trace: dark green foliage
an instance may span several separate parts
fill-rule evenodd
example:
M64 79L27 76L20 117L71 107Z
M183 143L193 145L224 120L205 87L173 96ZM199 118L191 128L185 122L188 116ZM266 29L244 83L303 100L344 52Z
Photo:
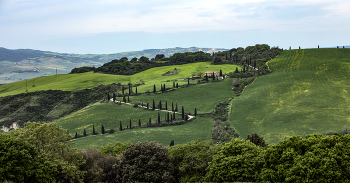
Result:
M103 124L101 127L101 133L104 134L105 132Z
M207 54L201 51L197 51L199 52L190 52L180 53L176 53L169 57L169 61L168 62L172 64L182 64L189 63L202 62L211 61L212 59L213 58L209 55L211 54Z
M79 73L83 73L93 71L96 69L93 65L93 67L84 66L82 67L72 69L70 73L68 74Z
M141 127L141 122L139 118L139 127Z
M123 102L126 103L126 99L124 94L123 97Z
M208 83L208 75L206 73L205 78L205 79ZM236 68L237 70L237 67Z
M172 111L174 111L174 105L172 101Z
M206 170L208 171L204 180L210 182L257 182L259 173L264 162L261 156L264 148L255 145L249 141L245 141L234 138L229 142L224 144L220 151L214 156L212 161L208 163L209 165Z
M170 148L172 146L174 146L174 140L172 140L170 144Z
M190 85L190 81L189 83L190 78L188 78L188 85Z
M130 102L129 95L128 97L128 102Z
M176 99L176 106L175 111L178 111L178 104Z
M117 176L117 181L128 182L175 182L174 173L174 166L170 161L168 157L168 149L162 145L155 142L150 142L147 141L143 142L138 142L137 144L133 144L127 147L123 153L122 157L118 166L118 170L121 172Z
M185 119L184 112L184 107L182 105L182 119Z
M126 142L122 143L120 142L116 142L114 145L110 143L105 146L101 146L100 149L103 154L106 155L118 156L120 154L129 146L131 145L131 142Z
M109 130L109 134L113 134L115 131L113 128Z
M152 110L155 110L156 106L155 108L155 102L153 98L153 105Z
M122 122L120 120L120 131L124 130L123 129L122 126Z
M178 88L178 83L176 83L176 88Z
M186 144L180 145L171 146L169 149L169 158L174 165L177 173L176 177L180 179L179 182L203 182L203 178L204 178L207 172L208 163L212 160L214 155L220 150L222 145L218 145L214 146L212 141L203 141L203 142L198 139L197 141L193 141Z
M135 93L138 94L137 87L136 85Z
M163 109L162 108L162 104L160 100L159 105L159 110Z
M113 94L113 102L117 101L116 100L116 96L114 92Z
M165 106L165 110L168 110L167 106L167 102L166 100Z
M110 96L108 92L107 97L108 102L110 100Z
M74 138L77 139L78 137L77 131Z
M169 119L169 113L167 113L167 122L169 123L170 122Z
M94 127L94 123L93 125L93 130L92 134L95 135L96 135L95 128Z
M188 115L185 115L185 121L188 121L189 117Z
M154 84L153 93L157 92L156 91L156 86Z
M220 73L219 73L221 77L222 75L222 70L220 68Z
M147 109L149 109L149 103L147 103Z
M129 122L130 129L132 129L132 125L131 118Z
M215 73L213 72L212 76L212 80L215 80Z
M116 176L116 171L113 171L113 166L114 166L119 163L118 162L116 157L110 155L106 156L103 155L102 152L94 149L88 149L80 152L82 155L85 162L84 164L80 166L80 170L85 171L86 171L86 173L84 177L84 182L114 182L117 175Z
M240 72L238 71L238 67L236 67L235 73L236 73Z
M14 138L8 135L4 135L0 133L0 181L3 182L11 181L16 182L54 182L54 176L57 172L56 168L50 161L40 162L39 159L40 154L39 154L37 149L26 141L19 139Z
M124 86L122 86L122 93L124 96Z
M173 88L175 88L175 81L173 81Z
M150 128L152 124L151 121L151 116L149 119L149 126Z
M158 111L158 125L160 125L160 113Z
M238 138L239 136L239 135L234 129L229 122L226 121L216 120L213 125L212 130L212 138L214 141L221 142L228 142L233 138Z
M84 128L83 132L83 136L86 136L86 129Z
M174 110L173 115L173 120L175 120L176 119L175 112Z
M263 181L280 182L347 182L350 178L350 153L348 150L350 147L350 135L348 134L343 136L339 135L325 136L318 134L311 135L307 135L304 139L299 136L294 136L268 148L262 157L266 160L259 176L259 180Z
M262 147L266 147L268 146L265 142L262 136L261 138L258 134L254 133L252 135L248 135L247 139L245 140L248 140L258 146Z
M194 116L197 116L197 109L195 107Z

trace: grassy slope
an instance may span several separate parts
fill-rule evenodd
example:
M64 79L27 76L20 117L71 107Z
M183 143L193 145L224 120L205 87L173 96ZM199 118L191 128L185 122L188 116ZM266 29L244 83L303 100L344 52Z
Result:
M127 130L120 132L119 131L113 134L109 134L92 136L88 136L84 138L80 138L74 141L75 144L74 147L81 149L93 148L98 149L103 145L107 145L108 143L123 142L129 141L133 143L137 143L139 141L156 141L168 147L172 139L177 144L184 144L189 142L193 140L197 140L198 138L202 140L210 140L211 136L211 129L213 122L210 118L202 118L200 117L189 123L181 125L163 127L149 128L143 128L137 129Z
M248 134L257 133L263 136L268 143L274 143L278 142L280 138L288 137L294 135L304 135L314 133L324 133L330 130L339 131L350 124L350 119L349 115L350 111L350 75L349 71L350 67L350 50L346 49L312 49L308 50L299 50L285 51L277 58L268 63L272 73L268 75L260 77L252 84L246 87L246 88L240 97L235 98L230 118L230 123L234 125L237 130L242 137L246 138Z
M54 121L65 129L68 129L71 135L73 135L77 132L82 135L83 133L83 129L85 128L88 135L92 133L93 124L95 125L95 129L97 133L101 133L101 125L104 125L105 129L108 130L112 128L116 130L119 130L121 120L123 124L123 128L129 125L130 118L132 121L132 126L138 125L138 120L140 119L142 124L148 123L151 116L153 122L157 121L158 115L158 111L148 110L139 108L135 108L130 106L121 105L110 103L96 103L74 113ZM164 119L165 112L160 111L160 115L162 120ZM176 115L176 118L181 118L181 115Z
M35 87L32 87L32 80L28 80L28 91L30 92L44 90L67 90L71 91L75 90L79 90L96 86L100 84L118 83L127 84L129 81L134 84L139 83L141 78L145 81L145 85L138 87L138 91L141 92L149 90L152 91L154 84L158 85L167 81L168 80L172 80L180 78L185 78L197 73L200 71L202 72L209 71L218 71L222 68L223 73L234 71L237 66L233 65L210 65L210 62L199 62L190 64L159 67L153 68L137 74L129 76L113 75L104 74L88 72L89 73L75 74L58 75L43 77L35 78L34 81ZM16 82L3 85L0 85L0 97L9 95L13 95L25 92L26 88L26 81L20 81ZM171 76L162 76L162 74L166 72L174 69L175 67L180 70L179 74ZM183 84L187 83L187 81L182 81L178 84ZM172 82L169 82L168 87L171 83L172 86Z
M197 113L207 113L212 111L217 104L235 96L234 92L232 90L232 78L228 78L220 82L216 82L203 84L199 84L185 88L180 88L174 91L166 93L161 94L157 94L134 96L130 97L131 102L144 102L144 104L149 103L152 108L154 98L156 106L161 99L163 106L167 100L168 103L168 109L172 110L171 109L173 101L175 107L176 101L178 102L178 110L181 111L181 106L184 106L185 112L189 112L194 113L194 109L197 108ZM121 100L122 98L120 97L117 99Z

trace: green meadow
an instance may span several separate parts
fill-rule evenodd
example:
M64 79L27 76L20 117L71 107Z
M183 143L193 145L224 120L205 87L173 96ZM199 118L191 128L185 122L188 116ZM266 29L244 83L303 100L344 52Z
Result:
M143 128L127 130L121 132L119 131L113 134L98 135L92 136L92 135L78 139L73 141L75 143L74 147L78 149L85 149L90 148L99 149L102 145L106 145L110 143L114 144L116 142L125 142L129 141L133 143L141 142L146 141L155 141L160 143L168 147L170 143L173 139L176 144L185 144L193 140L201 139L202 140L211 140L211 129L214 122L209 118L205 118L199 117L195 119L195 120L185 124L172 126L161 127Z
M221 102L228 100L230 98L234 98L235 94L232 90L232 78L228 78L220 82L214 82L196 85L184 88L179 88L174 91L169 92L160 94L152 94L146 95L130 96L130 102L135 103L149 103L151 108L153 104L153 99L155 100L156 108L159 101L162 101L162 105L164 106L166 101L168 104L168 109L172 109L172 102L175 108L176 100L178 103L178 110L181 111L181 107L184 106L185 113L189 112L193 114L196 107L197 109L197 113L205 113L212 112L216 105ZM122 100L122 97L117 97L118 100Z
M299 50L284 51L277 58L268 62L268 66L272 70L271 74L260 77L253 83L246 87L242 94L234 99L231 114L229 118L230 122L237 130L241 137L246 138L248 134L256 133L262 136L269 143L275 143L284 138L296 135L302 136L314 133L325 133L330 130L339 131L350 125L350 71L350 49L303 49Z
M120 120L122 123L125 129L129 123L131 118L132 126L138 126L139 118L142 125L148 123L150 117L153 123L157 122L158 117L158 113L159 111L162 120L165 118L166 112L160 111L146 110L148 109L137 108L127 105L121 105L112 103L114 102L104 103L99 103L99 102L88 106L76 112L64 117L54 121L60 126L64 128L69 130L70 134L74 136L77 131L81 136L83 133L83 129L86 129L87 134L92 134L93 126L94 124L96 133L101 133L101 127L103 124L106 130L114 129L118 131L120 126ZM176 118L181 118L181 115L176 114Z
M141 79L146 83L138 88L138 92L153 91L153 84L160 88L160 84L165 84L169 86L173 84L172 81L175 80L180 85L188 83L186 79L190 76L195 75L199 72L214 71L219 71L221 68L223 73L233 72L237 68L242 69L235 65L210 65L210 62L200 62L189 64L158 67L147 70L130 76L122 75L113 75L89 72L86 73L57 75L35 78L34 83L35 87L32 87L33 83L33 79L27 80L27 86L28 92L31 92L43 90L65 90L69 91L80 90L97 86L101 84L121 83L126 84L130 82L133 84L139 84ZM4 85L0 85L0 97L22 93L26 92L26 81L20 81L12 83ZM162 76L163 73L174 70L175 67L181 71L176 75ZM194 79L190 82L196 82Z

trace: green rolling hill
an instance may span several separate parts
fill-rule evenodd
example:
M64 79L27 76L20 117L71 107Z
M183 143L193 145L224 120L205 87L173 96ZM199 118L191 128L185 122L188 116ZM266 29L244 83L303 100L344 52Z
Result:
M235 98L229 119L231 123L242 137L246 138L248 134L257 133L265 138L268 143L275 143L284 138L296 135L305 135L315 133L325 133L330 130L339 131L350 125L350 53L350 49L303 49L297 50L285 51L275 59L268 62L268 66L272 70L271 74L260 77L253 83L246 87L241 96Z

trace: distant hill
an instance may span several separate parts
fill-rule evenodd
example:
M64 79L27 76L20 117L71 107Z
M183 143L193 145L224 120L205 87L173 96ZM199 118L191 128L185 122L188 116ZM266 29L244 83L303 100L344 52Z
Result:
M21 49L13 50L0 47L0 84L9 83L22 80L43 76L55 75L57 70L57 74L68 74L74 67L91 66L98 67L114 59L119 59L123 57L127 57L130 60L135 57L139 58L139 57L143 56L151 58L158 54L164 54L167 58L175 53L193 52L201 51L209 53L227 50L228 49L202 48L193 47L187 48L179 48L181 47L162 49L146 49L142 51L137 51L125 52L110 54L74 54L60 53L28 49Z

